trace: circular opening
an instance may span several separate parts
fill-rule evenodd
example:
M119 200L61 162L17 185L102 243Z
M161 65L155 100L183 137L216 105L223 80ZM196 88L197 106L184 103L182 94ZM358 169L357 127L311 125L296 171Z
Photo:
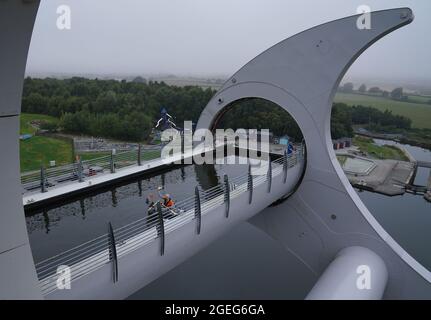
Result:
M277 104L265 99L252 97L254 98L246 98L235 101L226 106L217 114L212 123L211 128L214 133L217 129L231 129L234 131L244 129L247 133L254 129L258 132L257 137L258 143L262 149L266 142L269 144L269 159L277 159L287 154L288 157L297 150L303 148L304 152L304 163L302 167L302 171L295 177L295 185L292 191L273 204L279 204L280 200L285 200L297 190L304 176L306 165L306 148L303 134L298 124L288 111ZM258 152L259 156L262 153ZM249 150L251 149L249 144Z

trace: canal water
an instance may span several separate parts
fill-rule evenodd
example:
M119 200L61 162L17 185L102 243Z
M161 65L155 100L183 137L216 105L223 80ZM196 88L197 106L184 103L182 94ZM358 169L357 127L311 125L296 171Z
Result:
M392 197L388 197L373 193L367 192L358 192L359 196L366 205L369 210L390 235L412 256L429 270L431 270L431 252L430 248L431 240L431 203L427 202L421 195L406 194L402 196ZM402 145L416 160L427 161L431 162L431 151L421 148L408 145ZM430 169L424 168L419 168L416 175L414 183L418 185L426 185L430 173ZM387 144L390 145L400 145L396 142L375 139L375 143L379 145Z
M298 260L267 235L248 223L242 223L196 255L131 296L130 299L303 299L317 280ZM40 212L28 212L27 223L32 250L36 261L40 261L62 251L75 246L106 232L108 220L116 227L129 223L146 215L145 197L159 186L163 186L174 198L181 199L192 196L196 184L203 189L207 189L221 182L223 175L238 176L247 172L247 165L211 165L197 166L191 165L185 167L174 169L161 175L139 179L117 187L91 194ZM409 253L426 267L431 270L431 255L428 247L431 242L431 204L426 202L422 197L408 194L393 198L367 192L358 192L361 198L374 216L384 227ZM416 159L431 161L431 152L420 148L404 146ZM416 179L416 184L423 184L428 177L429 170L419 170Z

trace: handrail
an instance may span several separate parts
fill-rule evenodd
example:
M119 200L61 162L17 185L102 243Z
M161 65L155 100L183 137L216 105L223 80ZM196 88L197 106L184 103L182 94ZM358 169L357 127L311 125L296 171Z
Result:
M71 266L72 276L72 282L110 262L118 263L117 259L159 238L160 242L160 254L164 255L165 241L165 235L177 229L191 221L196 220L196 233L200 233L201 220L204 214L219 206L225 206L225 217L229 218L229 208L231 200L244 193L250 193L251 199L253 189L265 183L270 183L273 177L285 173L285 167L291 168L303 159L302 146L294 152L271 162L268 173L252 178L250 167L247 173L230 179L226 175L220 184L206 190L200 190L196 187L194 195L177 202L174 209L162 207L158 202L156 215L151 215L115 229L103 235L36 264L36 269L44 295L56 290L55 282L57 267L61 265ZM114 279L118 279L118 266L116 272ZM115 262L113 255L115 251Z
M115 156L111 155L103 156L87 160L79 160L74 163L48 168L43 167L38 171L25 172L21 174L21 184L25 190L31 190L40 188L43 192L52 186L65 181L72 181L77 180L80 182L84 181L86 175L89 177L94 174L98 174L97 170L101 170L103 173L108 172L112 173L119 169L131 166L140 166L142 163L156 159L160 157L161 146L142 148L140 145L137 150L132 150L115 153ZM41 181L45 181L43 185Z
M196 233L199 235L201 232L201 212L201 207L200 192L198 186L196 186L195 189L195 208L194 208L196 224Z
M158 225L158 235L160 239L160 255L162 256L164 255L165 243L165 231L163 215L160 202L158 202L157 205Z
M226 204L225 209L225 217L228 218L229 218L230 206L230 188L231 188L229 180L228 175L224 175L225 193L225 198L224 200Z
M115 236L111 222L109 222L108 227L109 240L109 244L110 260L112 260L113 264L113 283L118 282L118 259L116 247L116 241Z
M253 196L253 176L251 172L251 165L249 165L248 174L248 183L247 188L249 192L249 204L253 203L252 202Z

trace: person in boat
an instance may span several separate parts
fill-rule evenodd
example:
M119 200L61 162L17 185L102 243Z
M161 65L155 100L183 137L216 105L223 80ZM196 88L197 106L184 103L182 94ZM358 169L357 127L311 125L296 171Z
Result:
M174 207L175 203L169 194L166 194L162 195L162 205L167 208L171 208Z
M170 218L174 217L183 212L183 210L176 207L175 202L172 198L169 193L162 192L163 188L164 187L159 187L158 189L159 197L162 199L158 202L161 204L162 208L164 208L168 209L168 213L166 217L169 219Z
M161 198L161 202L162 206L167 207L165 208L170 208L174 207L175 203L170 194L163 192L162 193L163 187L159 187L158 189L159 197Z

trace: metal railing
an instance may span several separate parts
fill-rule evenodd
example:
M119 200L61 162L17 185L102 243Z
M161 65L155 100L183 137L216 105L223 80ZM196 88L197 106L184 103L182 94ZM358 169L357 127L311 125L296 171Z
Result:
M42 166L40 170L29 172L21 173L21 184L24 189L28 191L38 189L42 192L46 192L51 187L63 182L79 180L78 181L83 182L86 177L91 177L107 173L112 173L122 168L141 165L146 162L159 158L161 153L161 146L145 148L139 147L135 150L120 152L117 153L113 152L109 155L87 160L80 161L70 164L46 168Z
M40 262L36 264L36 269L42 290L45 295L57 290L57 267L62 266L69 266L71 273L71 281L76 280L100 268L109 263L113 263L113 281L116 282L120 278L118 272L118 259L154 241L160 240L160 255L164 255L164 247L165 235L177 229L194 220L196 221L196 234L201 232L201 219L210 211L219 206L225 206L226 210L225 218L229 219L229 210L231 201L242 194L250 193L249 202L253 201L253 190L264 183L268 184L267 192L270 192L273 178L281 174L285 176L283 182L286 184L287 170L301 162L304 156L304 148L300 145L296 151L290 154L285 153L283 157L268 163L268 169L267 174L252 176L250 170L244 174L230 179L225 175L222 183L206 190L195 189L195 195L179 201L175 204L174 208L163 208L159 205L154 213L124 226L114 229L109 225L107 233L92 240Z

